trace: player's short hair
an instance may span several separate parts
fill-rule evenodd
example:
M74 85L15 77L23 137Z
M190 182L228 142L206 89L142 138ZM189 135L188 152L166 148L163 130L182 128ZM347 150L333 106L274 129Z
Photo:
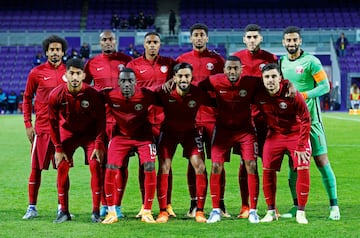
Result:
M261 32L261 27L259 25L255 24L248 24L244 29L245 33L249 31L256 31Z
M134 74L136 73L132 70L134 69L128 68L124 68L122 69L121 69L120 73L125 72L130 73L134 73Z
M154 35L158 37L159 37L159 40L161 38L159 33L152 31L153 32L149 32L145 34L144 39L148 36L150 35Z
M190 35L192 35L193 31L196 30L204 30L207 36L208 34L208 29L207 25L206 25L202 23L197 23L193 24L190 28Z
M79 69L84 70L84 63L82 59L78 58L72 58L68 60L67 59L66 65L66 67L67 71L70 67L74 67Z
M175 65L173 69L175 75L180 69L184 69L187 68L191 70L192 73L193 69L192 65L186 62L181 62L183 63L179 63Z
M44 53L45 54L48 49L50 44L53 43L60 43L62 46L62 51L65 53L67 49L67 43L65 39L57 35L50 35L49 37L44 40L43 39L42 45Z
M266 64L265 66L263 66L261 70L263 74L266 70L267 71L275 69L280 73L280 66L276 63L270 63Z
M239 57L232 55L230 57L229 55L226 59L226 61L236 61L240 62L241 65L241 61Z
M294 33L298 33L301 38L301 29L299 27L295 26L289 26L285 28L283 32L283 36L286 34Z

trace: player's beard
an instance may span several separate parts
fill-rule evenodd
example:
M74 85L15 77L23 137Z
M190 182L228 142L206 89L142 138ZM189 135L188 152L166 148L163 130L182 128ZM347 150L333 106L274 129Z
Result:
M179 82L178 87L181 91L186 92L189 90L190 85L187 83L183 82Z
M56 55L54 55L50 57L50 59L51 63L55 64L59 62L61 60L60 56Z
M287 52L290 54L294 54L298 51L299 47L300 46L294 45L296 46L289 48L291 47L286 47Z

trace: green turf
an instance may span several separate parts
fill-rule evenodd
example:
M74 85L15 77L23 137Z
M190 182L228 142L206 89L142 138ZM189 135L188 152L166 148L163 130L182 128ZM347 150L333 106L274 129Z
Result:
M43 178L38 201L39 218L29 221L21 220L27 208L27 181L30 170L30 145L27 140L21 116L0 116L0 228L0 237L149 237L343 237L360 237L360 217L359 213L360 203L359 189L360 173L359 157L360 147L360 116L351 116L346 113L324 113L323 116L329 148L329 156L332 166L337 177L339 202L342 216L341 221L327 221L328 211L328 200L318 171L312 162L310 195L307 209L308 225L298 225L294 219L284 219L268 224L251 224L246 220L240 220L235 218L239 211L240 205L240 199L237 181L237 172L239 164L238 156L233 156L231 162L226 165L227 181L225 199L228 210L234 217L214 224L198 224L194 220L183 218L189 206L189 198L186 182L186 173L187 161L181 158L179 149L177 155L173 162L174 185L172 203L178 218L171 218L167 224L145 224L134 218L141 205L137 177L138 159L132 156L129 167L129 179L123 202L123 211L127 217L113 225L94 224L90 223L91 205L91 197L89 185L89 170L83 163L83 152L79 149L75 155L75 167L71 169L70 176L71 183L70 194L70 210L75 216L73 221L61 224L53 224L56 215L57 199L55 184L56 170L43 171ZM277 204L280 212L285 212L290 208L291 202L290 193L287 186L287 167L285 162L283 168L278 175L278 183ZM261 217L265 214L266 208L262 191L260 191L258 210ZM208 215L211 209L211 201L208 193L205 211ZM155 198L153 209L155 216L158 212L158 204ZM207 160L207 167L210 172L210 164Z

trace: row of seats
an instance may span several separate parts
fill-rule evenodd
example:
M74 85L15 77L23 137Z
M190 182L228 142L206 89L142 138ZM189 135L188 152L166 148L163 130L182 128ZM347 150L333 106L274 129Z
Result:
M179 12L181 23L180 28L185 31L195 22L203 22L213 29L243 28L250 22L259 24L264 28L283 28L289 25L297 25L303 28L327 28L360 27L360 10L360 2L353 3L347 0L340 1L340 0L329 3L325 1L317 1L317 4L312 3L308 0L304 0L304 5L309 5L309 7L302 6L297 8L288 6L285 2L274 1L273 6L262 6L262 1L257 0L257 7L252 6L244 1L226 0L226 6L219 8L218 1L213 0L205 1L180 0ZM127 18L132 15L138 15L141 10L146 15L151 15L155 16L158 2L154 0L146 1L145 0L123 1L109 0L105 1L99 0L77 1L63 0L65 1L52 1L38 0L31 4L27 1L23 0L13 0L10 5L8 2L2 3L2 8L0 16L0 29L7 29L24 30L32 29L36 30L45 29L50 29L54 30L67 29L72 30L80 29L81 17L85 13L86 25L82 26L88 29L102 29L109 28L111 16L115 13L122 17Z

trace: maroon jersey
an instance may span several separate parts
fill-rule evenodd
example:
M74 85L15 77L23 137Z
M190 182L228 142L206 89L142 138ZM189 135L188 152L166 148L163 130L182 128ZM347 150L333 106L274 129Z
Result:
M175 60L169 57L165 57L158 55L154 61L146 60L145 55L135 59L131 61L127 64L127 67L133 69L135 73L137 81L137 86L142 87L155 87L163 84L167 81L173 77L173 68L176 63ZM159 128L164 118L163 109L159 107L152 106L149 113L149 121L154 125L158 125Z
M192 65L193 69L193 79L192 83L196 85L203 80L209 76L224 72L223 71L225 60L221 55L214 51L210 51L207 49L202 52L194 50L183 54L176 59L177 63L186 62Z
M164 108L165 119L162 125L162 131L168 131L168 130L182 133L191 130L195 130L195 121L196 115L198 110L201 105L206 105L210 106L210 99L206 93L195 85L191 85L190 90L185 96L181 96L177 93L175 88L171 93L166 93L161 90L157 94L157 100L159 104Z
M241 76L249 76L262 78L262 67L269 63L276 63L277 61L277 56L267 51L260 49L252 54L248 49L244 49L234 53L233 55L238 57L241 61L242 67L242 72ZM252 116L255 117L260 120L264 120L261 115L258 108L255 107L257 106L252 106ZM261 128L256 128L259 129Z
M35 129L36 133L43 133L41 132L49 133L48 106L48 100L50 92L57 86L66 82L65 74L66 68L64 64L59 65L56 69L49 61L32 69L29 74L28 77L24 94L23 103L23 115L24 119L25 127L28 128L32 126L31 120L32 110L32 101L35 96L34 104L35 116L36 116L35 123Z
M268 125L270 134L277 133L275 134L292 135L299 135L298 143L296 150L301 151L305 151L309 139L310 127L311 124L310 117L306 104L301 94L298 91L295 98L285 97L287 90L288 81L282 80L280 86L280 90L275 96L271 96L265 91L261 91L256 95L255 100L260 109L264 114Z
M152 137L151 124L147 121L148 109L150 105L154 104L155 100L153 93L143 88L135 87L135 94L130 98L125 98L122 93L120 88L116 88L110 91L105 94L105 100L108 104L112 115L115 118L117 127L115 129L115 134L125 137L129 139L144 140L148 140Z
M230 82L225 74L216 74L218 75L211 76L198 85L206 90L211 90L216 94L217 109L216 127L220 127L237 130L248 131L254 131L251 121L251 114L250 105L253 101L257 90L262 87L262 83L259 78L246 76L240 78L234 85Z
M249 76L262 77L262 67L269 63L276 63L277 61L277 56L267 51L260 49L256 52L252 53L249 50L245 49L234 53L233 55L238 57L241 61L242 67L242 76Z
M176 62L171 57L165 57L158 55L154 61L147 60L144 56L134 59L128 63L126 67L133 69L135 73L137 81L137 86L142 87L149 87L161 85L173 77L173 68Z
M51 93L49 97L49 109L50 131L51 138L55 146L57 152L62 152L62 142L67 139L77 137L87 137L91 140L95 140L95 148L99 149L102 148L105 130L105 106L100 94L94 89L87 84L83 84L81 91L74 95L69 92L66 83L55 88Z
M213 75L220 73L223 73L223 70L225 62L224 58L221 55L214 51L210 51L207 49L201 52L195 50L182 54L175 60L179 63L186 62L192 65L193 69L192 76L193 74L193 79L192 83L197 86L201 81L205 80L208 76ZM198 115L196 120L200 124L204 122L206 123L208 122L212 123L215 122L215 113L214 108L205 107L201 107Z
M94 88L99 91L105 88L114 88L118 87L118 81L120 70L125 67L128 62L132 60L132 57L125 54L118 52L116 52L109 55L103 53L92 58L87 62L85 66L84 71L86 73L86 77L84 81L89 84L94 83Z

